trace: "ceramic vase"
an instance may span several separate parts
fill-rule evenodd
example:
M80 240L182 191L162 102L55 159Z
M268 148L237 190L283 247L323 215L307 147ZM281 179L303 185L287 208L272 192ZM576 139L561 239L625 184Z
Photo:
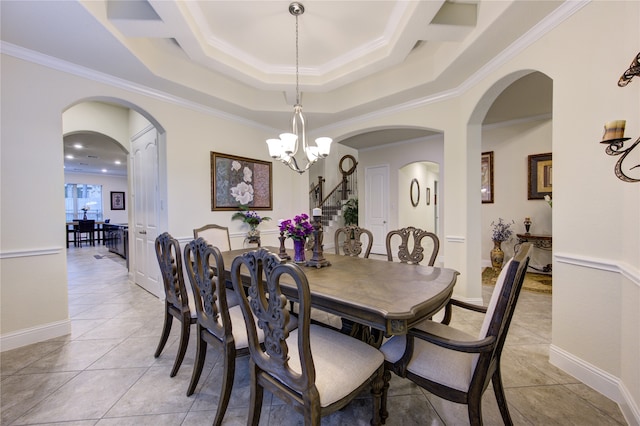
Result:
M295 239L293 240L294 244L294 262L299 263L305 262L305 240L299 240Z
M492 266L495 270L501 270L504 260L504 253L501 247L501 241L494 240L494 248L491 250L490 255Z

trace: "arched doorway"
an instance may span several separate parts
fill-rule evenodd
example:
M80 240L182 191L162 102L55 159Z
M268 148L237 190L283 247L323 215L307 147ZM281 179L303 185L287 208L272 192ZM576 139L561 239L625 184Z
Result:
M128 242L129 278L161 299L163 295L157 263L155 259L154 242L158 229L166 228L166 210L158 208L166 197L166 167L164 163L165 139L164 131L150 114L136 106L120 99L104 98L93 98L79 101L63 112L63 133L67 135L90 132L103 135L117 141L129 154L124 197L127 209L124 221L128 225L127 234L130 238Z

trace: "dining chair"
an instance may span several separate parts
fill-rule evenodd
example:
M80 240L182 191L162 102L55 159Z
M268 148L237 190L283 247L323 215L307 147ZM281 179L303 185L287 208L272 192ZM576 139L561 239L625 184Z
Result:
M210 244L216 247L221 251L227 251L231 250L230 238L228 228L214 224L208 224L198 228L193 229L194 239L203 238Z
M82 243L85 242L95 247L95 220L79 220L76 230L76 235L75 239L76 245L82 247Z
M203 238L207 243L212 245L222 251L230 251L231 249L230 238L228 228L215 224L208 224L198 228L193 229L194 239ZM227 303L231 306L238 305L239 299L233 291L231 287L231 283L227 281Z
M427 321L420 323L419 328L412 328L406 336L394 336L382 345L381 349L385 357L385 386L383 391L382 410L383 420L388 415L386 401L390 376L388 372L392 371L401 377L407 378L432 394L447 400L467 405L470 425L482 425L482 396L491 381L503 421L507 426L512 424L502 383L500 365L502 350L525 276L530 257L531 244L527 243L504 267L499 276L487 307L455 302L457 306L479 312L485 312L485 317L477 337L442 323Z
M425 248L422 244L423 238L428 238L432 239L431 252L429 259L428 266L433 266L439 251L439 240L436 234L411 226L406 228L390 231L386 237L386 248L388 261L393 261L394 250L392 248L392 240L400 236L400 243L398 246L397 257L401 263L418 264L423 261Z
M359 227L355 225L347 225L347 226L337 229L334 236L335 253L350 256L360 256L362 253L363 243L362 239L364 238L366 243L366 248L363 257L368 258L371 251L373 240L373 236L372 232L364 228Z
M223 349L223 373L221 378L222 384L214 425L221 425L231 396L235 371L235 360L237 356L249 355L247 333L242 312L239 306L228 307L225 286L218 285L223 279L225 272L224 262L219 249L211 245L201 237L187 244L184 249L185 270L193 291L195 308L197 316L197 344L196 357L190 383L187 392L187 397L193 394L200 378L206 358L208 344L215 345ZM264 336L260 331L255 339L260 343L264 340Z
M193 303L193 297L189 297L188 291L184 283L182 257L179 242L168 233L164 232L156 238L155 243L156 255L159 263L165 294L165 307L163 328L160 341L153 357L159 357L163 350L169 337L174 317L181 323L180 340L178 350L170 376L174 377L177 373L184 358L189 341L191 324L195 324L197 320Z
M264 388L303 415L305 425L320 425L320 418L341 409L368 387L372 387L373 405L372 425L379 425L384 366L384 358L379 350L363 342L328 328L312 324L310 320L311 294L307 277L298 265L291 263L282 263L279 257L263 248L249 252L235 258L231 267L231 277L235 291L241 295L241 308L244 315L249 342L251 383L249 415L247 424L257 425L260 418ZM289 331L287 325L294 318L287 309L287 298L281 290L281 280L288 282L289 291L294 293L300 304L297 330ZM241 269L248 271L251 283L244 293ZM260 346L259 333L261 329L265 337L264 347Z

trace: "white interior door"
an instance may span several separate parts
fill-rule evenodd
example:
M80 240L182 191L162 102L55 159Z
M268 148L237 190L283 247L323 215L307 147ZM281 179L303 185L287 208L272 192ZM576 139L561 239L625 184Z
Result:
M388 207L389 167L385 165L382 166L371 167L365 168L365 228L369 229L373 235L372 253L379 254L386 254L385 242L388 231Z
M160 272L155 252L155 240L158 234L159 211L158 206L158 137L156 128L151 129L132 141L133 186L134 224L132 237L134 244L134 257L133 261L134 277L136 283L163 300L164 293L160 280Z

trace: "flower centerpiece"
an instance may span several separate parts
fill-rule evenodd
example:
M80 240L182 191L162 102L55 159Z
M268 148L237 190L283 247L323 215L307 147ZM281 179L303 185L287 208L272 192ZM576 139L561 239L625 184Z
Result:
M279 230L294 241L294 262L305 262L304 248L306 239L314 230L313 226L309 221L309 216L304 213L296 216L292 219L283 220L279 226Z
M86 204L85 206L80 209L83 211L83 219L81 220L87 220L87 213L90 209L90 205Z
M492 228L493 226L492 239L494 243L494 247L491 251L490 255L493 268L497 270L500 270L504 261L504 253L501 247L502 243L510 239L513 233L510 226L515 223L512 219L511 223L506 222L501 218L499 218L498 222L493 221L491 224Z
M250 229L248 233L248 239L257 239L259 236L259 230L257 229L258 225L262 222L271 220L271 217L261 217L257 212L249 210L248 206L244 205L239 205L241 211L237 212L232 216L232 220L241 220L249 225Z

